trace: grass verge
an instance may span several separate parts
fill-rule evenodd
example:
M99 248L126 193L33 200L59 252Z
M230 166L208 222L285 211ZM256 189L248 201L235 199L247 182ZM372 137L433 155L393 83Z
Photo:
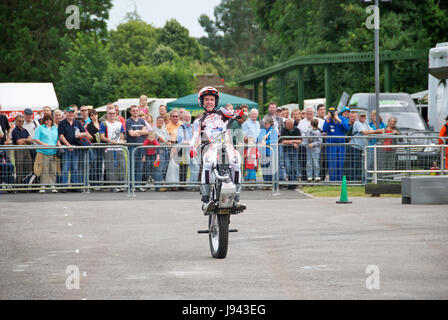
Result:
M302 191L315 197L340 197L341 193L341 186L305 186L301 188ZM371 197L371 195L365 193L365 186L348 186L347 189L348 198L353 197ZM381 195L381 197L401 197L401 195L395 194L388 195Z

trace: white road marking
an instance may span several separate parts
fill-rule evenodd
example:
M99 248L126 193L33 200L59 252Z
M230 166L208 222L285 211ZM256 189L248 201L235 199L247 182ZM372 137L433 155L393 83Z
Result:
M76 252L74 253L79 253L79 249L77 249L75 250L58 251L51 251L51 253L71 253Z
M336 270L331 268L330 267L329 269L327 265L320 265L316 266L307 266L301 267L301 269L316 270Z
M214 275L218 273L215 271L207 271L203 270L201 271L173 271L167 272L168 275L178 277L199 276L203 277L201 276Z
M67 223L68 226L72 226L72 224L71 223Z
M79 238L83 238L83 235L81 234L78 235Z

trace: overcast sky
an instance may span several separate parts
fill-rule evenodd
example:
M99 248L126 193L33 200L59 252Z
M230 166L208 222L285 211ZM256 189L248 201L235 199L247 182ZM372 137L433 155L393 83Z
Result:
M163 27L168 20L174 18L183 26L189 29L191 37L200 37L206 35L198 21L199 16L204 13L213 18L214 7L219 4L222 0L112 0L113 6L109 14L108 29L114 29L122 22L127 12L133 11L136 3L138 13L144 22L150 23L156 27Z

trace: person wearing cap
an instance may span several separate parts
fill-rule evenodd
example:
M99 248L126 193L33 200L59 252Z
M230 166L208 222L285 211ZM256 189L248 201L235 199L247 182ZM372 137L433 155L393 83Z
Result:
M383 134L383 129L376 130L370 127L366 120L367 118L367 111L362 110L358 112L358 119L353 125L353 134L354 138L350 141L353 143L353 151L352 149L353 157L353 176L355 181L363 181L362 170L362 153L365 147L367 147L368 143L367 139L363 138L356 138L373 134Z
M35 118L34 120L33 112L30 108L26 108L24 111L24 115L25 121L23 125L24 128L28 131L31 136L34 136L35 129L40 125L38 121Z
M328 169L329 173L330 181L338 181L342 180L342 174L344 165L345 151L345 138L327 138L324 142L329 144L326 148ZM340 137L345 136L347 131L344 126L343 121L338 115L335 107L330 107L329 112L326 119L322 130L327 136L331 136Z
M339 113L339 116L342 122L343 127L345 131L346 132L348 132L350 130L349 117L350 111L351 111L349 107L343 107Z
M71 106L66 110L67 117L58 124L58 133L62 146L75 146L80 145L79 139L83 137L88 137L85 128L79 121L75 119L75 108ZM82 178L80 175L79 166L79 160L80 150L76 149L66 149L62 157L62 183L67 184L68 182L69 171L71 183L80 183Z
M24 111L24 115L25 121L23 125L23 127L27 130L31 137L34 137L34 134L37 127L40 126L40 122L35 119L34 118L33 112L30 108L26 108ZM35 160L36 154L36 150L30 150L30 153L33 161ZM38 145L37 144L33 142L34 145Z

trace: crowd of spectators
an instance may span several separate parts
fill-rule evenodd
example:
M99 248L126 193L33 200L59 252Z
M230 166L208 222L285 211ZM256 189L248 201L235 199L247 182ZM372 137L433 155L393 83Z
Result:
M0 150L0 183L15 184L25 187L38 181L47 191L58 192L56 185L81 186L87 184L86 178L95 189L109 185L114 192L124 191L123 183L127 178L126 156L131 166L135 190L144 191L154 182L156 191L166 191L170 189L185 189L162 187L162 182L182 184L199 181L201 159L189 157L189 144L198 121L192 122L192 115L184 109L175 109L168 113L165 105L159 107L159 114L154 120L149 112L146 96L141 96L140 103L129 108L130 116L127 120L119 114L119 107L111 103L107 104L105 115L100 118L94 107L70 105L65 111L44 107L42 113L35 115L31 109L26 109L11 122L5 115L0 114L0 145L33 146L37 148L17 148L13 151ZM274 180L289 181L288 188L295 189L298 181L340 181L344 175L350 181L363 181L365 177L362 168L362 151L365 146L376 143L375 139L366 140L361 137L373 134L398 134L396 118L389 118L387 125L381 121L380 129L375 127L376 115L371 113L371 122L367 124L367 113L352 111L346 107L338 112L333 108L326 109L324 105L291 111L287 108L279 108L276 103L269 103L267 114L260 120L258 110L244 105L237 108L244 110L244 116L230 124L233 143L244 158L243 165L245 182L255 182L259 171L265 183ZM393 170L393 149L381 148L381 158ZM79 149L70 146L102 146L101 148ZM66 148L52 148L38 149L39 147L66 146ZM393 144L392 139L384 139L383 144ZM225 107L233 109L232 104ZM200 119L201 113L195 118Z

